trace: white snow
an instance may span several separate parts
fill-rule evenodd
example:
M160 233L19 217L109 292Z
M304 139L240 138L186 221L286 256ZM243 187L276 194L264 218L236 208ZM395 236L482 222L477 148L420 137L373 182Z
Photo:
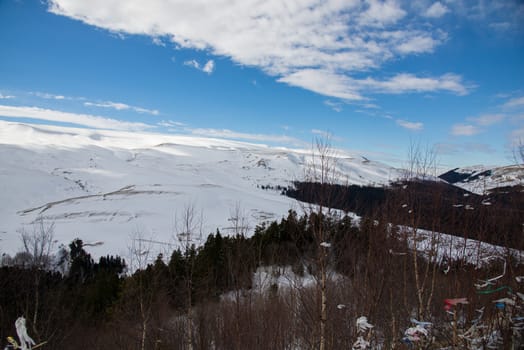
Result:
M520 185L524 185L524 165L520 165L513 165L501 167L480 165L460 168L456 169L455 172L463 174L471 174L468 179L453 184L473 193L482 194L486 193L495 188L499 187ZM491 171L491 175L479 175L487 171ZM471 177L477 177L472 180Z
M495 245L473 239L465 238L443 233L420 229L415 229L405 226L399 226L400 230L400 237L406 237L409 248L420 252L423 257L430 258L439 263L446 261L462 261L479 267L487 265L495 257L499 257L504 261L503 257L510 256L514 258L520 263L524 263L524 251L520 251L516 249Z
M278 219L287 214L288 210L300 208L296 201L281 195L276 186L288 187L292 181L302 179L311 157L310 150L274 148L263 145L219 139L149 133L139 133L37 125L0 121L0 191L2 202L0 209L0 253L13 254L21 248L18 229L32 230L31 226L40 215L47 222L55 222L55 238L57 243L68 244L76 237L93 244L88 250L95 256L114 254L127 256L133 232L140 231L143 237L158 242L177 243L174 238L175 218L190 204L203 213L203 239L218 228L226 235L232 232L231 218L236 207L240 206L252 229L261 222ZM401 176L400 172L384 164L364 160L360 155L338 151L337 170L342 182L364 185L373 184L384 184ZM168 247L161 244L153 244L153 249L159 252ZM268 185L273 186L268 191L260 188Z

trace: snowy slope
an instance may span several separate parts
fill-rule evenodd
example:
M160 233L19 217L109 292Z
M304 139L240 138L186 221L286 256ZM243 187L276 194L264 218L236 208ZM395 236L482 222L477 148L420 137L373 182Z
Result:
M492 189L500 187L520 185L524 184L524 166L520 165L515 165L500 167L493 167L478 165L453 169L439 176L441 178L459 187L478 194L482 194L491 190Z
M18 230L32 231L35 219L41 216L47 223L55 223L55 238L57 242L67 244L77 236L87 242L104 241L102 245L90 249L94 256L110 253L126 256L133 232L139 231L146 238L161 242L176 244L174 235L177 218L190 203L202 214L204 238L218 228L226 234L231 231L230 217L237 206L241 207L252 228L263 221L279 219L290 209L300 210L299 204L275 190L262 190L262 186L288 186L291 181L303 178L305 168L310 160L308 150L292 150L226 140L147 133L135 133L24 124L0 121L0 191L2 203L0 207L0 252L14 253L21 247ZM354 154L339 152L337 166L342 180L357 184L385 184L401 175L397 170Z

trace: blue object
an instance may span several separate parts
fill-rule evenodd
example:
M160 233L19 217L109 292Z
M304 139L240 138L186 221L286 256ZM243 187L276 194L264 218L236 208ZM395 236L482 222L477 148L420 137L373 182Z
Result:
M501 302L497 302L496 304L495 302L495 307L498 309L504 309L505 307L505 303Z

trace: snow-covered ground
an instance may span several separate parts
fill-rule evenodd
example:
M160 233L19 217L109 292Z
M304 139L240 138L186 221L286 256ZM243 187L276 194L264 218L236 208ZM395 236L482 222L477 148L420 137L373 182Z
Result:
M486 193L495 188L500 187L520 185L524 185L524 165L513 165L501 167L477 165L479 166L462 167L454 170L455 173L468 175L468 177L462 181L455 182L454 185L462 188L473 193L482 194Z
M420 229L414 229L410 227L400 226L400 237L406 237L410 249L417 250L424 257L443 264L459 261L481 267L490 262L493 257L505 258L510 256L519 263L524 263L524 251L491 244L473 239ZM393 255L397 252L391 252Z
M67 244L77 236L88 243L101 241L103 244L88 248L94 256L109 254L127 255L133 233L138 231L145 238L158 242L176 244L175 233L177 220L188 205L192 205L203 220L203 239L218 228L225 234L231 233L231 220L236 208L240 207L252 228L263 221L279 219L291 209L300 209L296 201L281 195L279 190L263 190L262 186L288 186L291 181L302 179L310 160L310 150L294 150L227 140L174 135L97 130L25 124L0 121L0 253L14 254L21 246L18 230L32 231L35 220L41 216L47 224L54 223L56 243ZM369 160L356 154L337 152L337 169L342 181L357 184L384 184L401 176L399 171L384 164ZM159 243L158 252L167 247Z

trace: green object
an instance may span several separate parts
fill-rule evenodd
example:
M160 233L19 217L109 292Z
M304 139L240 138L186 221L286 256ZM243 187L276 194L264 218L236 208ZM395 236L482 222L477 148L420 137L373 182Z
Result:
M507 286L502 286L500 287L495 289L491 289L487 290L477 291L478 294L490 294L501 291L505 289L508 289L512 294L512 290L511 287Z

